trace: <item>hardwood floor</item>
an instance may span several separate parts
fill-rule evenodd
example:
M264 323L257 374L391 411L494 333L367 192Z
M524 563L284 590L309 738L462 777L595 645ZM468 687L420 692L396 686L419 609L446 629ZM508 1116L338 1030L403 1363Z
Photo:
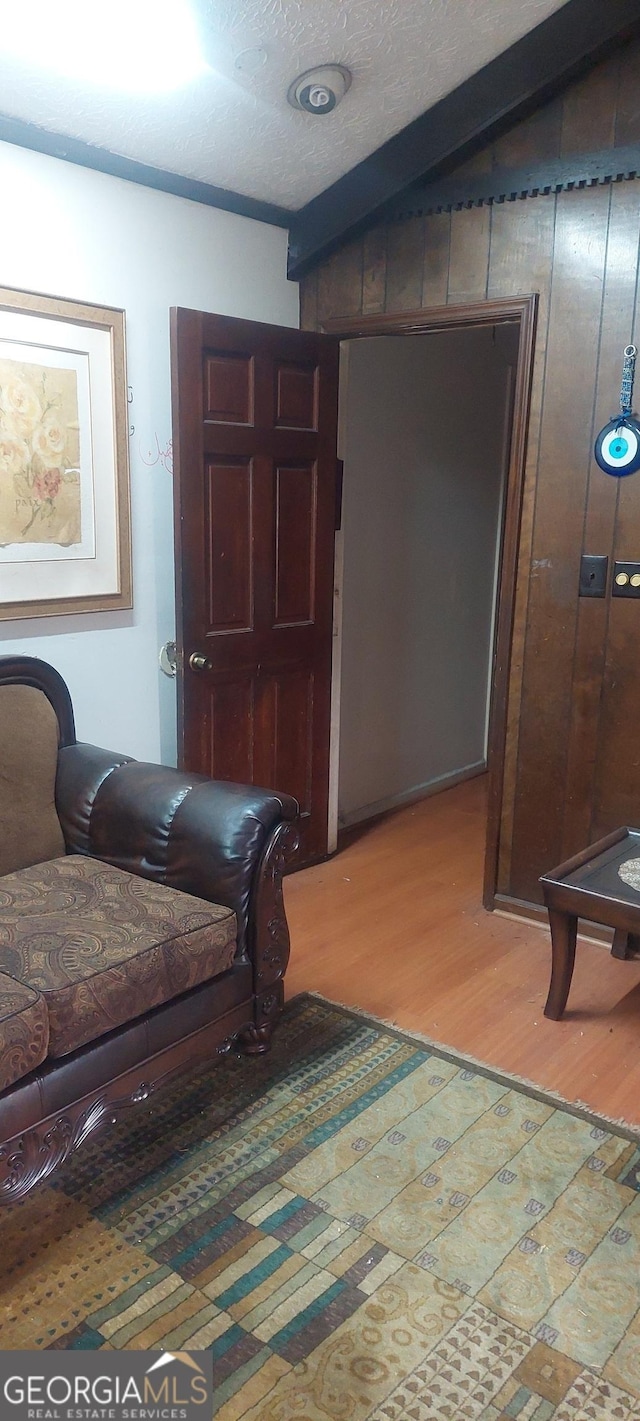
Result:
M352 831L348 843L334 859L286 879L285 898L293 942L286 993L314 990L343 1004L358 1006L401 1027L418 1030L438 1041L614 1117L640 1125L640 962L618 962L602 947L580 940L568 1009L562 1022L547 1022L542 1013L549 981L550 953L547 929L484 911L481 902L486 806L486 777L481 777Z

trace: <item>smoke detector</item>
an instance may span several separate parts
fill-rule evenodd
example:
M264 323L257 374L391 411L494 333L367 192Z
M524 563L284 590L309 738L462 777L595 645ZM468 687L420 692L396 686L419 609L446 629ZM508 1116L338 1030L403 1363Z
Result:
M287 93L288 101L293 107L314 115L329 114L340 102L351 85L352 75L345 66L338 64L329 64L305 71L294 80Z

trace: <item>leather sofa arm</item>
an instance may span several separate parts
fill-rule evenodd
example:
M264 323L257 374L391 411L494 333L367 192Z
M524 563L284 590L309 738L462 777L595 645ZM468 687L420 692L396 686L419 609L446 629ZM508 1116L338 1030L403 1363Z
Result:
M83 743L60 748L56 786L56 804L68 851L87 854L138 875L228 906L237 914L239 955L256 956L260 921L275 911L275 899L282 906L280 877L285 864L286 851L294 838L298 805L293 798L260 788L220 781L158 765L144 763ZM288 938L283 963L265 977L281 977L288 955ZM260 954L268 949L261 943Z

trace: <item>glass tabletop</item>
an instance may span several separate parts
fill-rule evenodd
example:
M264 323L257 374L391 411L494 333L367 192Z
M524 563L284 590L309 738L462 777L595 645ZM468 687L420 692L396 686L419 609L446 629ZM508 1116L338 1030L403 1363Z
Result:
M569 872L556 881L590 892L620 900L640 908L640 830L629 830L623 838L577 868Z

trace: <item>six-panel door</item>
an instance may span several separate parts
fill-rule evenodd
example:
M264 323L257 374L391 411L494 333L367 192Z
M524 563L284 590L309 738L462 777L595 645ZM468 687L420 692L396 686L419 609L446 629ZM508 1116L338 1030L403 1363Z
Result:
M338 342L325 336L185 310L172 311L172 338L179 673L179 753L182 766L219 778L268 786L295 795L303 811L299 863L326 853L331 675L333 559L335 517Z

